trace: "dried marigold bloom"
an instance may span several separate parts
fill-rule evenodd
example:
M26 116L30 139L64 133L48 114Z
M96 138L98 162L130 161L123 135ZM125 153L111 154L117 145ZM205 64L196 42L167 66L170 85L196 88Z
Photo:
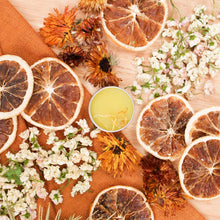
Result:
M101 167L108 173L113 173L114 175L114 179L117 175L121 175L125 168L127 168L130 172L134 170L134 167L138 165L142 156L131 144L122 137L118 136L118 137L111 133L105 133L103 132L98 134L98 140L104 144L103 152L99 157L98 159L101 160Z
M70 66L73 67L73 66L77 66L82 62L84 61L85 57L85 53L81 47L77 46L70 46L66 47L63 51L63 52L60 53L58 57Z
M76 26L74 37L79 44L82 45L87 46L85 45L99 44L102 36L101 27L101 22L99 17L95 17L91 16L89 17L88 17L79 22Z
M175 215L176 210L183 208L186 201L180 184L178 174L170 161L166 160L161 160L149 154L141 159L141 164L143 171L143 184L144 192L149 203L156 206L163 210L165 215Z
M54 46L62 47L64 46L66 42L70 41L71 43L73 41L71 33L74 28L75 22L76 13L77 9L72 8L72 9L68 11L68 7L66 7L63 14L60 14L58 10L54 8L54 10L56 14L55 15L50 13L48 17L44 19L44 27L40 29L40 34L44 39L45 43L51 46L56 45Z
M90 68L91 72L86 78L89 82L95 86L103 87L108 86L118 86L121 79L119 78L113 73L112 68L113 64L112 62L112 58L108 53L105 48L101 45L98 45L90 51L88 57L87 62L87 66Z
M83 11L87 13L99 13L102 9L103 11L103 9L107 2L107 0L80 0L79 4L78 2L78 7Z

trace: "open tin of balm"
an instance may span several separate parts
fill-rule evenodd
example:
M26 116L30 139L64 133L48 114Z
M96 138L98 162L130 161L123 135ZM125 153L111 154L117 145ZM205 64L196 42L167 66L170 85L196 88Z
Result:
M129 94L124 90L118 87L112 86L108 86L110 87L105 87L97 91L92 97L89 104L89 115L92 121L95 125L97 127L101 130L108 132L116 132L121 130L127 126L131 121L133 117L134 111L134 104Z

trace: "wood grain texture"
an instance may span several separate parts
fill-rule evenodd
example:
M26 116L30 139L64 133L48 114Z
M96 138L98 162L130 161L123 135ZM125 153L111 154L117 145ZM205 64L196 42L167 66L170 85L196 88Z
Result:
M76 6L78 0L33 0L29 1L19 0L9 0L13 5L24 17L34 29L38 32L39 28L43 26L43 21L44 17L47 17L49 13L53 12L53 8L58 8L61 12L68 4L70 8ZM119 86L123 88L131 84L135 79L136 74L135 67L132 63L132 60L137 56L144 56L146 60L151 54L153 49L158 47L159 40L156 42L144 52L133 52L127 51L117 46L113 43L110 40L106 39L108 48L117 59L118 64L114 69L115 73L117 73L119 77L123 80ZM206 97L202 94L194 96L190 103L196 112L197 111L207 107L220 105L220 71L218 76L217 75L213 81L215 86L215 94L210 96ZM190 203L208 220L220 220L220 198L214 200L206 201L202 201L190 200ZM212 0L174 0L175 3L181 11L182 15L187 16L191 14L194 7L199 4L204 4L211 11L212 4ZM135 105L135 114L132 122L123 132L130 140L133 145L142 153L144 153L144 151L139 144L136 139L135 132L136 120L143 106ZM80 77L83 83L92 94L98 89L93 87L85 81L83 77L86 72L86 67L79 67L74 70ZM169 14L171 11L171 6L168 2L169 8ZM216 0L216 4L220 4L220 0ZM145 100L145 104L148 102Z

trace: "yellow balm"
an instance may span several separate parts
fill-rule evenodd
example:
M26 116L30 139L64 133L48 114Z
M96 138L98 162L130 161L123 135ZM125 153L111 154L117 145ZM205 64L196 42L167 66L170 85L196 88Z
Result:
M102 130L112 132L118 131L128 125L132 118L134 110L134 105L132 100L128 93L119 87L110 86L99 90L99 91L95 93L90 101L89 107L89 111L90 117L94 124Z

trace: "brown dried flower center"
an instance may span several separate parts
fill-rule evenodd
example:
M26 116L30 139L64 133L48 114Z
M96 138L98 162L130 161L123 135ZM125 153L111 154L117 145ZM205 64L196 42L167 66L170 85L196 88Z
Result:
M116 144L112 149L114 150L112 151L115 155L116 154L120 155L122 151L123 153L123 150L118 146Z
M111 72L111 66L108 58L106 57L105 57L101 59L99 63L100 69L105 72L108 73L110 70Z

